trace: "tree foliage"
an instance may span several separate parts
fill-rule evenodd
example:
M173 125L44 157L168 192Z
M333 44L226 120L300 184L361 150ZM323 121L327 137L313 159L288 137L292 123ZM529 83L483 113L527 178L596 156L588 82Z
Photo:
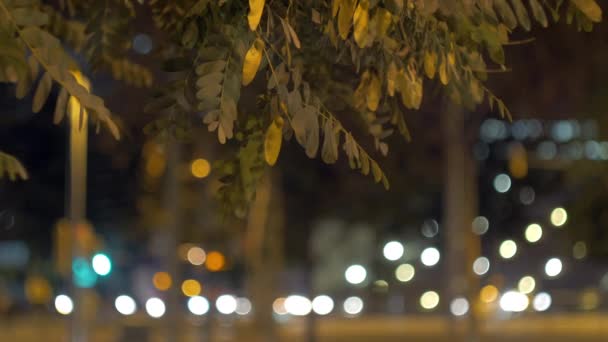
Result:
M530 31L533 25L547 27L551 21L563 20L587 32L602 18L602 11L594 0L202 0L149 1L111 0L63 0L57 9L32 0L0 0L0 81L17 82L17 97L23 97L42 72L33 100L33 111L40 110L55 82L63 89L57 104L64 106L66 93L76 98L97 121L103 123L118 137L118 132L103 101L84 89L73 75L80 70L57 38L84 54L94 71L109 70L115 77L136 85L149 86L152 82L149 71L127 59L132 21L141 13L151 13L156 26L167 37L157 55L169 81L158 86L145 109L158 117L145 128L147 133L180 139L192 137L191 128L202 123L217 136L219 143L231 146L215 167L223 177L219 195L230 211L242 217L255 193L256 184L268 165L273 166L279 157L283 139L295 139L310 159L319 156L325 163L334 164L343 152L350 166L389 188L389 181L379 164L359 142L360 131L370 134L376 154L387 155L389 148L386 138L397 132L410 140L405 115L421 107L432 83L440 86L454 104L471 108L484 103L504 117L511 117L507 106L484 85L489 72L506 70L505 46L511 44L510 36L516 30ZM140 9L141 5L149 8L149 12Z

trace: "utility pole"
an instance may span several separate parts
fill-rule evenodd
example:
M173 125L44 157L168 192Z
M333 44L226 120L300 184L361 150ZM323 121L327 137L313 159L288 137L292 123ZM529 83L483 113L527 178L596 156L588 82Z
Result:
M68 164L66 182L66 216L71 227L72 241L72 260L85 257L84 246L80 243L83 229L86 224L86 200L88 125L88 114L80 105L77 99L72 97L69 101L68 110L68 131L69 135L68 148ZM71 321L70 332L72 342L87 342L88 328L85 306L85 290L76 286L72 278L74 276L70 267L69 278L74 308Z
M446 100L441 118L441 125L443 140L444 165L443 224L445 228L446 263L447 279L445 292L448 305L454 298L462 296L467 298L470 308L467 318L464 338L468 341L479 341L480 337L477 306L479 282L472 269L473 262L480 255L480 246L479 237L472 232L471 225L478 209L477 175L475 162L472 157L472 147L466 133L466 114L462 108ZM454 335L458 332L457 326L458 322L454 320L452 326Z

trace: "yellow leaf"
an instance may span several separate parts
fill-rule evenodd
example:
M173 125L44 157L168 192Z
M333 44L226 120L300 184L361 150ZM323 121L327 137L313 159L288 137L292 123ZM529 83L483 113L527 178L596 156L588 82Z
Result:
M598 4L597 4L595 0L572 0L576 7L592 21L595 22L601 22L602 18L602 11Z
M264 7L265 3L265 0L249 0L249 6L250 8L248 16L248 23L251 30L254 31L256 30L260 22Z
M443 85L447 85L449 83L449 79L448 77L446 61L444 59L441 64L440 63L439 72L440 80Z
M264 156L266 161L268 165L273 166L276 162L280 153L282 142L282 129L284 122L281 117L276 117L268 128L265 136L264 145Z
M397 69L396 64L392 60L388 67L386 79L387 79L387 90L390 97L394 96L396 87L396 81L398 72Z
M424 68L426 76L430 79L433 79L435 75L436 71L437 58L437 54L433 51L427 51L425 52L424 61Z
M455 55L453 51L450 51L447 56L448 62L450 66L454 66L455 64Z
M360 2L355 11L353 19L354 27L354 37L355 41L360 48L365 47L366 39L368 31L369 19L369 2L366 0Z
M332 17L334 17L335 18L338 13L339 8L342 2L342 0L333 0L332 5Z
M242 85L246 86L253 81L260 65L263 53L264 43L259 37L254 42L250 48L247 52L245 56L242 75Z
M340 36L343 40L347 39L355 10L356 0L342 0L340 6L338 17L338 29Z
M376 25L376 35L381 38L385 36L390 25L392 20L392 16L390 12L384 8L378 8L375 13L373 21Z
M70 70L70 74L74 77L77 83L82 86L88 91L90 91L91 84L90 83L89 79L84 76L79 70Z
M372 111L377 111L381 96L381 86L379 78L374 74L372 74L368 88L366 100L367 108Z

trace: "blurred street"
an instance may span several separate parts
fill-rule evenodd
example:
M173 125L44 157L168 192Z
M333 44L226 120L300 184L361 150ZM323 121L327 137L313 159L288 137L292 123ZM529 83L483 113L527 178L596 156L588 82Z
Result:
M316 337L313 341L321 342L372 341L455 341L464 340L459 329L452 333L446 319L437 316L431 317L398 317L373 316L353 319L335 318L321 318L317 320ZM482 341L605 341L608 334L608 315L600 314L591 314L524 316L503 321L486 322L482 329ZM47 342L65 341L64 331L68 321L46 316L10 321L5 321L0 324L0 341L30 342L39 341L42 335ZM127 321L125 326L120 327L118 321L99 324L92 331L91 341L109 342L114 341L161 341L164 335L163 326L141 316ZM251 341L251 326L246 322L230 322L224 318L209 327L208 322L200 321L198 326L190 322L182 322L180 326L174 329L180 333L178 341L188 342L193 341ZM281 341L299 342L308 341L305 329L306 325L305 319L296 319L280 325L278 333Z

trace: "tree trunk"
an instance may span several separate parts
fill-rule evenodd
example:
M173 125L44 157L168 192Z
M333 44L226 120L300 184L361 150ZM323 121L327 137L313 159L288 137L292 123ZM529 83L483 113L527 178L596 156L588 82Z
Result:
M284 222L282 200L278 177L267 173L258 187L255 200L251 206L248 220L245 244L246 254L248 291L251 298L254 316L252 336L248 336L248 341L263 342L271 342L278 341L277 334L274 322L272 305L279 280L278 274L282 268L283 260L283 226Z
M443 140L444 165L443 224L445 228L445 254L447 279L445 292L447 305L456 297L466 297L470 305L464 336L470 341L479 341L479 330L476 306L479 285L478 280L472 270L472 264L479 255L480 251L479 238L472 232L471 225L476 214L478 205L477 178L476 165L472 157L472 147L467 138L464 111L458 106L448 103L445 107L441 120ZM456 333L460 334L457 320L453 320L452 326Z

